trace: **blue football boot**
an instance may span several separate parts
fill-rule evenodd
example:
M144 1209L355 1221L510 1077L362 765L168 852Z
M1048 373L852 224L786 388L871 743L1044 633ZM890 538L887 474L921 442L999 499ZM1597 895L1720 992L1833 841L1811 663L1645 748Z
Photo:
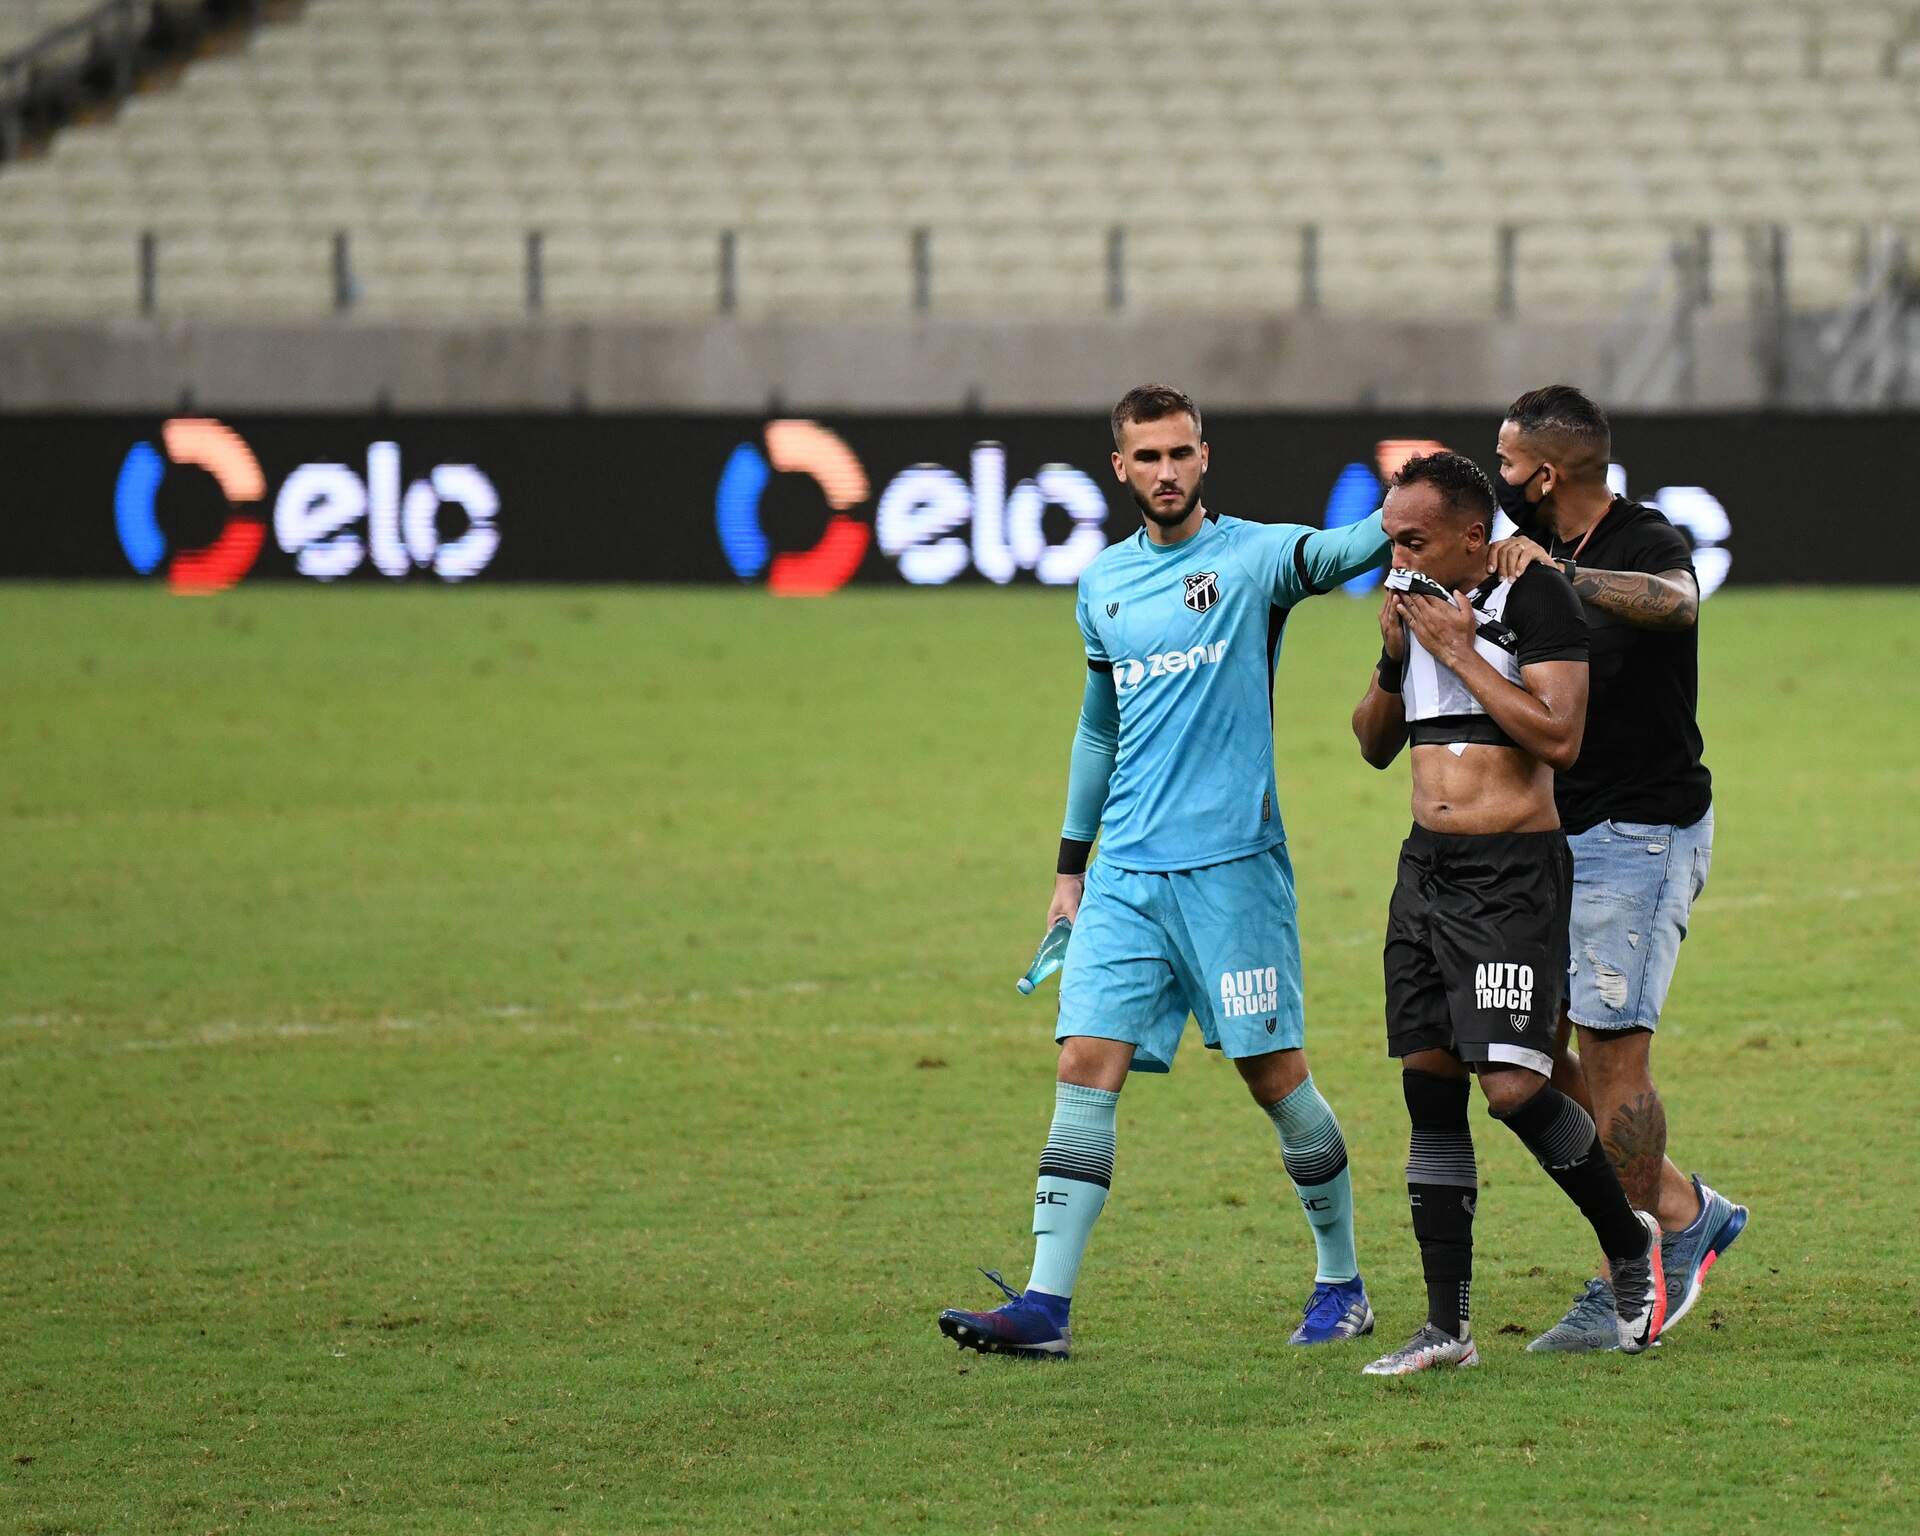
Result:
M1070 1328L1064 1320L1056 1323L1051 1308L1012 1289L996 1271L981 1270L1009 1299L1006 1304L990 1312L977 1312L949 1307L937 1319L942 1333L964 1349L1039 1359L1067 1359L1070 1351ZM1060 1312L1065 1313L1065 1298L1049 1298L1060 1302Z
M1669 1330L1692 1309L1700 1294L1708 1271L1742 1233L1750 1217L1747 1207L1733 1204L1699 1179L1697 1173L1692 1179L1702 1210L1690 1227L1664 1235L1662 1243L1668 1302L1665 1330Z
M1373 1333L1375 1321L1361 1276L1338 1283L1317 1282L1303 1313L1303 1321L1289 1338L1289 1344L1303 1346L1335 1342Z
M1596 1278L1588 1281L1583 1291L1563 1318L1547 1331L1531 1340L1526 1347L1529 1352L1576 1352L1610 1351L1619 1348L1619 1332L1615 1299L1611 1284L1606 1280Z

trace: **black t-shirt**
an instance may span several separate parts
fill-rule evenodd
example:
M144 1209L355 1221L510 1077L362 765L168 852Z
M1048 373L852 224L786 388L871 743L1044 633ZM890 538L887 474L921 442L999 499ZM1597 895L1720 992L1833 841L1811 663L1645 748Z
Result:
M1711 776L1702 761L1702 740L1697 721L1697 626L1675 631L1638 628L1583 602L1590 631L1589 703L1582 752L1574 766L1556 777L1556 799L1565 831L1576 834L1606 820L1686 826L1698 821L1711 806ZM1544 529L1530 530L1556 558L1574 557L1581 568L1654 573L1693 569L1689 543L1657 509L1616 497L1576 557L1572 541L1549 540Z

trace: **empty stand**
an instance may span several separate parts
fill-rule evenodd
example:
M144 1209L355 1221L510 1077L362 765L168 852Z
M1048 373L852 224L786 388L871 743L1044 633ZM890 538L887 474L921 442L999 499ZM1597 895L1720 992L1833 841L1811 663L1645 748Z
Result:
M0 6L0 60L22 51L62 25L76 20L98 7L98 0L8 0Z
M922 296L935 314L1095 314L1109 301L1111 229L1122 229L1122 293L1143 310L1264 313L1300 307L1403 315L1616 313L1662 281L1675 245L1707 232L1712 302L1747 305L1764 279L1752 226L1786 226L1790 302L1826 308L1851 292L1865 226L1920 222L1920 4L1788 0L1200 0L1180 7L1135 0L310 0L296 19L260 29L244 49L196 61L172 87L134 96L112 120L61 132L44 156L0 167L0 314L121 315L140 304L139 233L156 234L153 293L160 313L321 314L335 305L334 234L346 231L355 312L390 318L514 313L527 304L528 232L539 230L543 307L557 315L710 313L727 293L741 314L907 314ZM10 0L0 8L0 43L84 8L74 0ZM915 229L927 231L924 281L912 266ZM733 231L731 273L721 274L722 231ZM1515 230L1504 279L1500 225Z

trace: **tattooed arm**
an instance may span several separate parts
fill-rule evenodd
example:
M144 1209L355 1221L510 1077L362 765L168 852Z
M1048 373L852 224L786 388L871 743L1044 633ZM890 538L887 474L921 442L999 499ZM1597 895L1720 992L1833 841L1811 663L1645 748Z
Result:
M1489 569L1508 581L1515 578L1530 564L1574 565L1571 581L1574 591L1595 609L1613 615L1633 627L1678 630L1694 627L1698 617L1698 592L1692 572L1683 568L1659 573L1596 570L1553 559L1540 545L1524 537L1514 537L1489 546Z
M1592 570L1575 565L1571 583L1575 592L1594 608L1614 615L1631 626L1656 629L1687 629L1696 625L1698 614L1698 593L1692 573L1683 569L1657 574Z

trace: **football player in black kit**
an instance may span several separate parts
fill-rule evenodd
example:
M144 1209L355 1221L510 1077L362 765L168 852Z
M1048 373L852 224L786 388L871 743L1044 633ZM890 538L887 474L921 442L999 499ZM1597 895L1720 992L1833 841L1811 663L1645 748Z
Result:
M1428 1292L1428 1317L1407 1344L1364 1368L1380 1376L1479 1363L1468 1308L1478 1178L1469 1118L1470 1079L1477 1076L1491 1115L1513 1131L1588 1219L1609 1262L1618 1348L1636 1354L1655 1342L1664 1319L1665 1297L1657 1219L1632 1208L1586 1110L1551 1085L1554 1039L1566 974L1572 860L1554 800L1554 774L1579 756L1587 709L1588 636L1578 602L1558 571L1528 569L1512 580L1487 572L1495 493L1486 475L1463 455L1441 452L1409 460L1393 478L1383 513L1394 564L1380 618L1384 651L1352 720L1364 760L1383 769L1411 745L1414 825L1401 850L1384 951L1388 1053L1400 1059L1411 1132L1406 1184Z

